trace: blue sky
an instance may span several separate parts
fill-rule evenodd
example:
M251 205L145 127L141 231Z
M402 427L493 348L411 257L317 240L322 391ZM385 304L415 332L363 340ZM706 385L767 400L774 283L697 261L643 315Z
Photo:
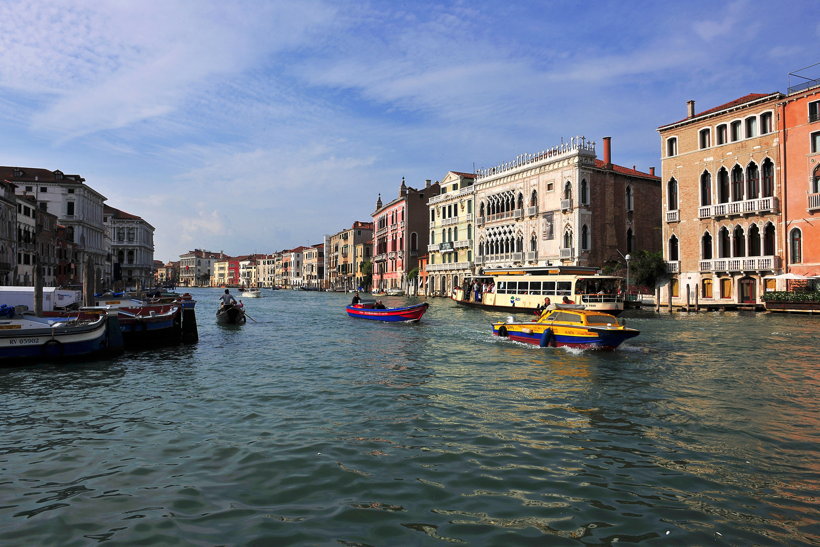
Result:
M396 196L403 176L414 188L443 177L448 170L472 171L547 148L580 134L599 143L604 135L613 137L613 161L644 170L660 166L657 127L685 117L685 101L695 99L698 112L753 92L786 91L791 71L820 62L820 4L817 0L708 2L578 1L507 2L295 1L56 1L2 0L0 12L0 164L55 169L81 175L115 207L143 217L155 227L156 258L167 261L192 248L204 248L234 254L271 251L321 242L323 236L370 217L378 194L389 200Z

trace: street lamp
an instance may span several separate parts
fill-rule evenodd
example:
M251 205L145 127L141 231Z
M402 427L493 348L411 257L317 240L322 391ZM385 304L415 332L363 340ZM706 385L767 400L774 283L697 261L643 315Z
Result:
M626 264L626 284L625 303L628 298L630 271L629 263L631 258L631 254L626 254L624 258L625 258Z

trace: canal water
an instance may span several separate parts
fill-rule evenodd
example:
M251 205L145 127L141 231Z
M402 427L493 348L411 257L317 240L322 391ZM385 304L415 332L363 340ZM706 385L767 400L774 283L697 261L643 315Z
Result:
M613 353L530 347L492 337L489 321L507 316L462 308L445 299L434 299L421 324L385 324L349 318L343 312L350 295L266 290L264 298L244 300L252 320L242 327L218 326L213 318L219 290L196 290L200 340L196 345L126 354L115 360L73 365L0 369L0 545L178 544L319 545L567 545L620 543L748 545L820 543L817 506L820 489L817 336L820 317L734 313L687 315L627 314L627 323L642 333ZM386 297L388 305L414 300Z

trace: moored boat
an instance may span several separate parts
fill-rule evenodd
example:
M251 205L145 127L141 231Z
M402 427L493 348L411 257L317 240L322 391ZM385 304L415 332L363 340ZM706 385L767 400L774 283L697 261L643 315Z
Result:
M521 342L537 345L541 347L569 347L585 349L612 350L618 347L622 342L639 334L638 330L627 327L613 315L590 310L570 309L557 309L544 312L537 320L526 322L515 321L511 318L507 321L501 321L492 324L494 335Z
M123 351L123 342L117 316L103 313L89 318L76 317L70 318L37 317L33 315L25 314L21 316L0 319L0 363L9 365L45 362L60 362L75 359L86 359L110 357Z
M226 306L221 306L216 313L217 323L239 325L246 323L246 318L244 306L241 302L234 304L230 304Z
M404 307L379 309L375 307L376 302L364 302L358 304L350 305L346 307L347 314L351 317L390 322L418 322L427 310L430 305L426 302L414 305Z

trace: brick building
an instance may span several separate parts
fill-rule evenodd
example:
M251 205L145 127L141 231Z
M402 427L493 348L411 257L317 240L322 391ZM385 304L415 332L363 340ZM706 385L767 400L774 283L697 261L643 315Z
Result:
M696 114L694 101L688 101L686 118L657 128L661 137L663 182L663 232L664 256L672 279L661 290L661 302L677 306L698 304L707 307L760 304L764 278L778 272L782 268L783 234L780 212L783 192L781 165L782 137L774 118L783 94L770 93L748 95Z

